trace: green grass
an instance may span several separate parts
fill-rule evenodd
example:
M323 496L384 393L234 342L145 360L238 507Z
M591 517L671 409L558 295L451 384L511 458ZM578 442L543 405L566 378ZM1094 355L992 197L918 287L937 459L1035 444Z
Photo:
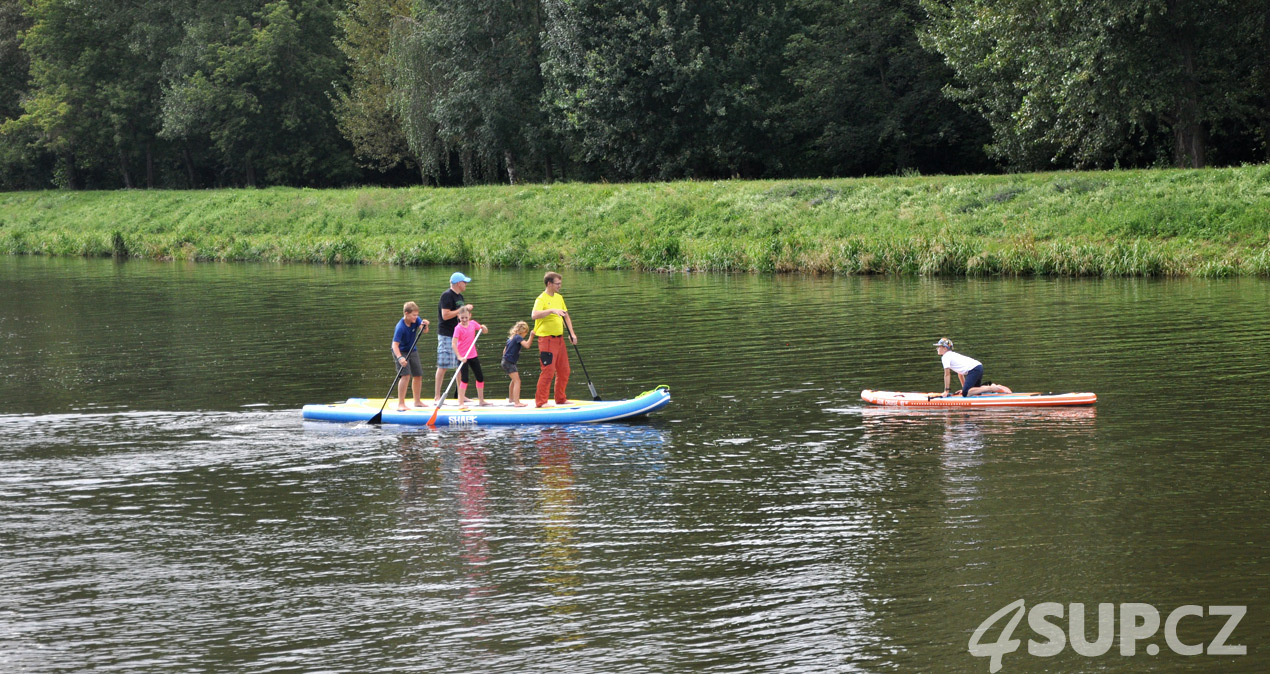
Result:
M640 184L571 184L436 188L315 190L286 188L204 191L25 192L0 194L0 253L72 256L120 256L167 259L521 267L667 269L917 275L1198 276L1270 275L1270 165L1243 168L777 181L735 181Z

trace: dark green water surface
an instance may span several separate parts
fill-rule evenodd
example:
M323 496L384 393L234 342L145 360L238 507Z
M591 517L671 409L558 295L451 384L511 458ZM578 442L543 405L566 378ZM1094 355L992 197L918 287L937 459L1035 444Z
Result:
M1029 641L1045 641L1025 616L1012 634L1022 645L1004 656L1002 672L1270 672L1270 422L1270 283L1257 280L958 280L567 272L564 288L591 377L606 400L669 384L673 403L643 422L617 425L426 430L301 422L301 404L385 395L392 378L386 352L402 302L415 299L430 316L452 270L160 263L0 258L0 672L989 672L990 659L970 654L971 634L1011 601L1083 603L1092 642L1098 603L1153 605L1161 613L1161 628L1125 656L1119 639L1102 656L1029 654ZM864 406L860 389L936 390L943 380L933 342L944 335L985 365L988 378L1027 391L1096 391L1097 406L1046 411L895 411ZM490 355L515 320L527 319L543 272L468 270L476 319L494 326ZM1181 642L1207 644L1227 622L1207 606L1247 607L1227 644L1246 646L1246 655L1178 655L1165 643L1163 622L1174 608L1205 606L1176 630ZM493 393L507 395L497 358L482 356ZM589 397L576 358L571 397ZM523 362L528 392L536 379L535 350Z

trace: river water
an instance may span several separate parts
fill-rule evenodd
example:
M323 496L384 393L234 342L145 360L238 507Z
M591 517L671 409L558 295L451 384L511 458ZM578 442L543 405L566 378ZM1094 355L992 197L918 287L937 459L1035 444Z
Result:
M1073 602L1085 605L1083 641L1097 638L1099 603L1114 604L1116 642L1083 656L1070 643L1053 655L1033 654L1046 626L1020 620L1004 672L1264 672L1270 628L1270 462L1266 458L1270 283L1258 280L963 280L567 272L564 287L590 377L606 400L669 384L673 403L638 424L426 430L301 422L301 404L385 395L393 378L384 354L403 301L413 299L431 312L451 270L169 263L0 258L0 672L988 672L991 659L970 653L974 630L1013 601L1061 603L1068 612L1048 621L1069 634ZM935 390L943 385L933 341L943 335L984 363L988 378L1021 390L1098 392L1095 407L1043 411L892 411L863 405L860 389ZM465 270L474 277L466 296L497 336L530 312L542 271ZM1171 612L1192 604L1202 609L1167 632L1212 652L1182 656L1164 637ZM1150 605L1161 617L1127 655L1122 635L1145 623L1126 604ZM1246 607L1225 644L1246 650L1233 656L1212 643L1229 620L1211 606ZM571 397L588 398L584 372L575 359ZM1010 615L994 623L979 643L995 644ZM492 391L505 391L502 372L487 366Z

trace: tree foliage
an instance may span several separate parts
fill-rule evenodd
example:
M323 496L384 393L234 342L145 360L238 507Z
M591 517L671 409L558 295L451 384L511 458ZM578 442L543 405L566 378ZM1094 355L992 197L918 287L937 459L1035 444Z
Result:
M798 0L795 4L803 25L791 38L787 47L788 70L798 94L788 107L788 117L796 121L798 137L810 148L805 158L817 173L828 175L900 172L914 170L945 173L991 170L980 149L988 141L988 127L979 117L961 109L941 91L952 75L938 55L920 48L917 33L925 16L917 0L858 0L848 3L831 0Z
M0 189L182 187L427 182L443 185L535 180L643 180L871 175L902 172L955 173L1061 167L1233 164L1270 158L1270 0L108 0L0 0Z
M0 119L7 119L15 117L21 113L21 97L26 91L29 74L29 60L27 54L20 49L20 34L29 28L31 23L28 17L22 13L22 0L0 0Z
M1175 166L1206 166L1210 135L1227 123L1242 124L1255 115L1258 93L1248 87L1253 73L1266 56L1257 50L1261 37L1258 26L1268 10L1264 2L1235 0L923 0L933 20L923 40L944 55L957 74L958 83L948 89L951 95L989 120L995 136L990 152L1018 167L1036 167L1045 163L1103 167L1126 158L1131 163L1151 162L1150 154L1168 148Z
M541 8L537 0L418 0L412 18L398 21L391 37L389 68L395 111L403 121L410 147L422 162L425 175L437 180L452 168L451 161L456 156L464 183L499 180L503 176L514 182L518 171L550 166L553 141L539 102L542 89L539 34L542 26Z
M73 187L81 185L80 172L99 173L115 169L122 186L133 187L136 162L144 155L148 169L156 132L161 56L168 43L164 10L141 0L125 0L118 2L62 0L35 0L26 7L29 24L21 45L29 60L29 91L22 101L22 113L4 125L4 135L22 138L59 158L56 182ZM146 171L148 185L153 182L151 169Z
M343 61L334 43L334 7L326 0L273 0L246 17L231 3L201 4L175 60L175 73L163 97L162 136L185 142L209 141L223 164L248 186L264 183L340 184L353 176L352 158L337 130L328 96L332 83L342 80Z
M392 91L388 81L387 63L393 22L410 17L411 0L351 0L346 8L336 19L338 34L336 44L347 59L349 72L347 84L337 88L333 104L340 131L352 144L357 157L364 166L380 171L388 171L402 165L417 166L408 145L400 119L391 107Z
M39 140L30 125L22 126L4 123L23 114L23 100L27 95L30 84L29 55L21 47L21 35L33 25L30 17L23 13L23 0L0 0L0 188L34 189L50 186L53 167L48 155L39 150Z
M779 1L728 2L724 0L627 0L545 0L548 19L545 49L546 100L559 129L571 137L581 160L607 177L621 179L661 179L739 175L751 177L779 174L789 153L779 144L781 121L775 118L778 103L788 94L781 56L791 26L787 4Z

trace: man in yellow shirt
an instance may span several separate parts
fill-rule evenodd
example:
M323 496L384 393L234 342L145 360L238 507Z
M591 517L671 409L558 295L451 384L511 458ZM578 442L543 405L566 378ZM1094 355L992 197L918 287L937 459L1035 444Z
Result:
M535 320L534 332L539 338L540 361L542 368L536 389L535 402L537 408L547 406L553 375L556 379L554 400L558 404L565 404L567 400L566 388L570 372L567 349L563 335L567 325L571 342L576 345L577 339L563 296L559 294L562 284L562 275L550 270L544 277L545 291L536 299L531 316Z

